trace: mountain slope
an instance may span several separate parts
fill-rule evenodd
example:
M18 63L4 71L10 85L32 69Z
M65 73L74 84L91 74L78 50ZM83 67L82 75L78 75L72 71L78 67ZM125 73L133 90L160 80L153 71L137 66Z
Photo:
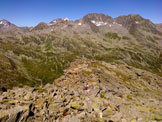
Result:
M142 69L161 75L162 69L162 39L161 32L156 28L157 26L148 20L145 19L138 15L132 15L122 16L115 18L102 14L89 14L76 21L71 21L67 18L63 19L58 19L54 20L49 23L41 23L27 31L15 31L0 33L0 56L3 58L0 58L1 72L1 76L0 80L1 86L9 87L26 85L37 86L42 84L51 83L63 74L63 70L67 68L71 62L77 59L94 59L109 62L114 62L118 64L127 64L134 67ZM13 63L15 68L12 68ZM9 75L3 75L5 74L11 74Z
M6 20L5 21L4 19L0 21L0 31L10 30L16 28L16 25L15 25L11 23Z
M15 88L3 93L0 97L1 104L0 105L1 111L0 117L0 121L4 122L5 121L12 122L16 120L18 121L43 122L47 121L48 122L52 121L53 122L57 121L62 122L103 122L107 121L112 122L122 122L120 121L129 122L142 122L153 121L162 122L162 93L162 77L151 73L147 71L135 68L127 65L122 64L109 63L93 60L76 60L75 62L71 63L71 65L59 79L55 80L53 85L48 84L42 88L33 88L29 87L19 88ZM89 86L87 90L84 89L87 82Z

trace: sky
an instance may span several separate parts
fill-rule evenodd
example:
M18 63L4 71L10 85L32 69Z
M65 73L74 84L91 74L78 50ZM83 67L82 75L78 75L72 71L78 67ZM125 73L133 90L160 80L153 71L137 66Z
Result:
M162 0L0 0L0 20L5 19L17 25L18 26L35 26L40 22L49 22L57 18L63 18L67 17L71 20L74 20L82 18L85 15L89 13L103 13L110 16L115 17L122 15L134 14L138 14L145 18L150 20L155 23L162 23Z

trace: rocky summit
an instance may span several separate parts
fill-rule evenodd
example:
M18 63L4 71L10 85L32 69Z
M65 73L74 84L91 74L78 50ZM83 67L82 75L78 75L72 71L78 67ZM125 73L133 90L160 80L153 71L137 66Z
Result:
M77 20L73 21L67 18L63 18L55 19L48 23L40 22L36 27L19 27L6 20L0 20L0 122L162 122L162 28L161 24L156 24L138 15L133 14L121 16L114 18L104 14L94 13L90 13Z
M69 68L65 70L64 75L58 79L53 82L53 84L48 84L43 87L39 87L33 88L28 86L21 88L14 88L3 93L0 97L0 121L3 122L70 122L148 122L162 122L162 77L144 70L138 69L127 65L121 64L107 63L102 61L90 60L76 60L75 62L71 63ZM88 84L88 88L84 89L86 84Z

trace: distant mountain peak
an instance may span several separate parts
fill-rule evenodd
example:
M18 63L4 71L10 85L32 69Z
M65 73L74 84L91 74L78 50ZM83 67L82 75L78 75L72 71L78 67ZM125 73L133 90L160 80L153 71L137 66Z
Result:
M113 18L107 15L100 13L91 13L86 15L82 18L82 22L90 25L92 27L90 28L95 28L96 31L98 29L94 26L103 26L109 24L113 22Z
M7 31L17 27L17 26L8 21L4 19L2 20L0 20L0 31Z
M48 28L48 24L43 22L40 22L38 25L33 28L33 30L42 30Z
M125 15L117 17L116 20L120 20L118 19L125 21L131 21L132 22L146 20L138 14L128 14L130 15Z
M1 22L10 22L5 19L3 19L1 20L0 21Z
M109 16L102 13L90 13L84 16L86 16L92 17L93 16L99 16L100 17L107 16L111 18L113 18Z
M12 24L8 21L4 19L2 20L0 20L0 25L6 25L4 26L8 25Z
M65 21L70 21L69 18L65 17L67 18L62 19Z
M69 18L65 17L67 18L61 19L63 18L59 18L54 20L49 23L50 26L57 24L62 23L70 22Z
M143 18L138 14L130 14L126 16L138 17Z
M98 13L91 13L86 15L82 18L86 21L90 20L93 21L91 20L98 21L107 22L108 21L112 19L113 18L109 16L104 14Z

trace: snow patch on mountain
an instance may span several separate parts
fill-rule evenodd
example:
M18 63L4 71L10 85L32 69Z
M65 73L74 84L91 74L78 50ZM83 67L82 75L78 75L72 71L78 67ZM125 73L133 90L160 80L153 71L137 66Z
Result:
M78 25L82 25L82 23L78 23Z
M7 23L3 21L0 21L0 24L7 25Z
M71 21L67 18L64 18L64 21Z
M55 20L51 22L47 25L50 26L51 26L57 23L57 21Z
M118 24L115 22L113 22L113 24Z
M123 25L116 22L113 22L113 26L114 25L122 26Z
M49 23L48 26L52 26L53 24L54 23Z
M138 24L140 22L137 21L134 23Z
M58 21L55 20L51 22L55 23Z
M95 20L90 21L97 26L101 26L109 24L107 22L99 21L96 22Z

